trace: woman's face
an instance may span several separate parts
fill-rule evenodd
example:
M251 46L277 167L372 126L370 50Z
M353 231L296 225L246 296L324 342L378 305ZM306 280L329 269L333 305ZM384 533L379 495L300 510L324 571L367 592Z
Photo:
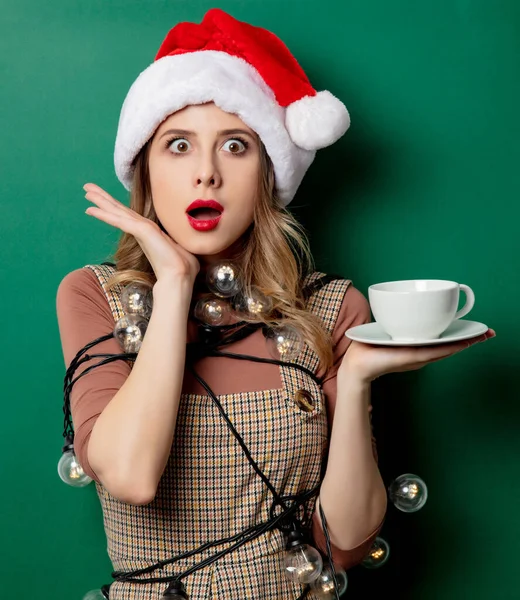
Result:
M154 208L161 223L171 237L185 249L198 257L202 264L213 262L232 255L234 245L252 224L259 178L260 160L260 149L257 136L238 116L223 111L212 102L200 105L190 105L169 116L157 129L152 139L149 156L150 183ZM208 230L197 228L203 218L219 216L217 212L192 212L192 216L199 222L192 226L187 210L191 203L198 199L217 201L224 208L216 228Z

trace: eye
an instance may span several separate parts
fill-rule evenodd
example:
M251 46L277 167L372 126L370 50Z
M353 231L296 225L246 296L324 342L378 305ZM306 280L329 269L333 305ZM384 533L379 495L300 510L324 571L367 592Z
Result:
M248 142L245 140L241 138L234 138L226 141L224 146L229 143L230 145L229 147L232 154L240 154L246 151L248 147ZM233 147L236 148L238 147L238 150L232 149ZM239 149L242 145L243 149Z
M170 139L166 143L166 149L173 148L177 148L177 151L174 150L174 153L185 153L187 150L186 146L190 144L185 138L175 137Z
M165 147L169 149L173 148L173 153L178 154L186 153L189 149L190 145L189 141L185 138L178 137L174 137L166 140ZM229 143L228 149L231 154L241 154L245 152L249 145L247 141L238 137L225 141L224 147Z

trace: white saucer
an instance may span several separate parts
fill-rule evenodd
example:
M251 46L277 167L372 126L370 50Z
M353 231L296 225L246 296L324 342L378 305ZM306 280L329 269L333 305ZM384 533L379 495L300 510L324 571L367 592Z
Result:
M345 335L352 340L369 344L389 346L413 346L434 345L458 341L468 339L479 336L486 332L489 328L485 324L473 321L459 319L452 322L439 338L406 342L393 340L381 327L377 322L360 325L352 328L346 331Z

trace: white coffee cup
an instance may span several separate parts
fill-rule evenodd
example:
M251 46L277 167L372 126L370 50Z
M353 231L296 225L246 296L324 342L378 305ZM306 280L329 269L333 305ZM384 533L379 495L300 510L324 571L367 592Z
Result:
M429 279L414 279L380 283L371 285L368 290L370 307L376 321L393 340L406 342L411 341L437 339L444 332L453 321L467 315L474 306L475 294L469 286L452 281ZM466 295L466 303L462 309L457 312L459 297L461 289Z

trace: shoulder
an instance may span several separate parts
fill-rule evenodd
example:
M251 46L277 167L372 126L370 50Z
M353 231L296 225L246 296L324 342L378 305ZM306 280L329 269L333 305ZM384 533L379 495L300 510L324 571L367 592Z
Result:
M110 309L101 285L98 280L96 275L89 267L81 267L66 274L61 280L58 286L56 296L56 305L58 314L70 311L86 313L95 312L109 313Z
M96 275L92 270L86 267L81 267L70 272L65 275L60 282L58 288L58 293L79 292L95 287L99 287Z

